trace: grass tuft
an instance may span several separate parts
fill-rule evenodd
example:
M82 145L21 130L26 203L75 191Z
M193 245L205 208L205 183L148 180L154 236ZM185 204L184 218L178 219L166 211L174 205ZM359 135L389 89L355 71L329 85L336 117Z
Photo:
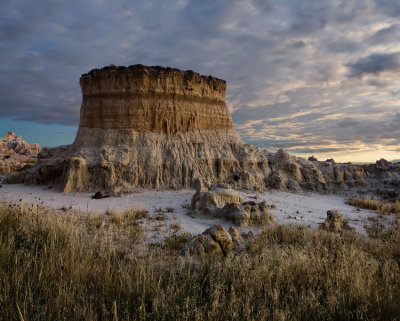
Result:
M173 251L177 251L181 249L183 245L184 244L193 238L195 236L189 233L184 233L182 234L174 234L165 239L165 247L170 250Z
M368 198L351 198L349 199L348 200L348 204L354 206L361 208L375 211L379 214L384 215L389 215L391 214L400 215L400 201L391 202L374 199Z

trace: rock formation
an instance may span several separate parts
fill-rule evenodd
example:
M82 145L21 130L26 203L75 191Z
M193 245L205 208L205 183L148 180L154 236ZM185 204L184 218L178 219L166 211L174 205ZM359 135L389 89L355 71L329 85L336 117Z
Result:
M37 154L39 153L41 149L40 145L36 144L28 144L21 136L17 136L13 131L7 131L5 137L0 139L0 172L8 173L17 171L24 167L27 164L35 163Z
M203 214L217 218L222 218L234 222L237 226L246 227L252 225L260 225L268 222L272 222L274 218L270 211L270 208L265 201L257 203L253 201L246 202L237 191L216 186L212 186L207 190L197 190L197 191L192 198L190 209L194 214Z
M244 143L234 129L229 111L225 103L226 82L210 76L206 77L193 72L168 68L137 65L126 67L111 66L95 70L81 76L82 102L79 127L74 144L51 149L46 148L38 155L38 165L11 177L7 181L41 184L59 184L64 192L79 191L105 191L118 194L132 191L138 188L175 188L194 187L198 179L206 186L219 183L228 183L235 188L248 188L263 189L267 187L297 191L305 189L326 192L365 184L369 174L361 167L327 162L314 162L292 156L281 150L274 154L262 149Z
M220 225L215 225L205 230L202 234L198 235L187 243L183 245L182 249L180 250L180 254L185 256L190 255L198 255L203 256L207 254L211 256L220 255L228 255L232 249L233 245L232 238L230 234Z
M0 154L9 155L16 155L30 157L36 157L41 150L40 145L36 144L28 144L21 136L17 136L13 131L7 131L5 137L0 139Z

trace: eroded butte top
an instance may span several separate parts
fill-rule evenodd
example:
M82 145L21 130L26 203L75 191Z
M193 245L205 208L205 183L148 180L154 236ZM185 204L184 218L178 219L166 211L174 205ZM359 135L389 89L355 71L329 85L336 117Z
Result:
M81 111L80 127L111 129L128 129L143 132L162 132L170 134L179 133L199 129L214 129L233 128L231 117L228 109L225 104L226 81L209 76L205 77L192 71L182 71L177 69L160 67L147 67L140 64L127 67L120 67L112 66L93 70L81 76L80 83L83 97Z

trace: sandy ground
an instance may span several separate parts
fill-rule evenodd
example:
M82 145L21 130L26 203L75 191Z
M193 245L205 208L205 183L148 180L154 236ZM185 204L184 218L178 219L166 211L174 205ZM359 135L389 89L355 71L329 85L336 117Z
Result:
M140 224L146 232L146 238L150 241L162 241L166 236L176 233L184 233L199 234L212 225L216 223L222 224L226 229L232 226L232 222L204 216L196 216L188 215L191 198L195 192L194 190L166 191L147 191L120 197L111 197L99 200L91 199L92 194L86 193L64 194L58 191L41 186L30 186L15 184L17 185L3 185L0 189L0 200L19 201L30 203L37 203L57 209L62 208L80 210L86 215L105 215L106 211L113 212L121 212L130 207L144 207L150 214ZM241 192L242 196L246 199L260 201L265 200L268 204L277 206L272 211L275 221L280 224L302 224L316 229L325 219L327 210L338 209L345 219L349 219L349 224L361 233L365 233L364 225L370 225L377 217L376 213L366 210L360 210L346 204L346 197L337 195L322 195L314 193L297 194L279 191L270 190L263 193L255 193ZM394 218L388 217L384 223L391 226L394 222ZM258 228L254 227L250 229L256 233Z

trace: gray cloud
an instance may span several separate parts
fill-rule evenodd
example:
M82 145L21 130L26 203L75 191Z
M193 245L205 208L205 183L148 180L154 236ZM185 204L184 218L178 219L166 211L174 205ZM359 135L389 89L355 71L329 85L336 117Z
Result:
M399 34L400 28L399 24L395 23L396 24L392 24L388 27L382 28L380 29L375 33L367 38L367 41L373 44L388 43L395 41L396 41Z
M375 0L376 5L377 9L381 10L382 12L391 17L396 17L400 15L400 3L396 0Z
M388 71L391 72L396 72L400 71L400 53L399 52L395 53L375 53L370 55L366 57L361 58L354 62L346 65L350 70L350 77L360 77L366 74L371 74L378 75L382 72Z
M399 25L393 22L400 9L398 2L386 0L322 1L268 0L176 0L172 1L152 0L115 0L111 2L100 0L35 0L7 0L0 3L0 118L20 119L49 124L77 125L79 120L80 91L78 82L80 75L94 68L110 64L127 65L138 63L189 69L228 80L227 102L238 130L245 139L264 147L327 151L346 148L350 150L374 145L394 150L399 147L392 137L399 137L400 133L393 121L400 106L399 80L396 75L400 70Z

